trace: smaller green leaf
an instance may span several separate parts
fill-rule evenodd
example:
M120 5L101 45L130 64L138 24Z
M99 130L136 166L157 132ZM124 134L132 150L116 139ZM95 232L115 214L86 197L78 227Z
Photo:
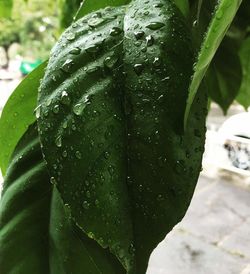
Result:
M83 1L76 15L75 20L77 20L90 13L109 6L120 6L128 4L132 0L87 0Z
M208 70L206 79L206 83L208 87L208 93L212 100L219 104L225 114L232 103L235 99L239 92L242 78L242 71L241 66L240 59L238 55L237 49L234 45L233 40L234 39L226 38L222 43L219 49L216 54L212 63Z
M177 7L178 7L185 17L187 17L189 13L189 4L188 0L174 0L175 3Z
M0 120L0 165L3 175L5 174L9 161L11 155L15 147L19 140L26 130L28 126L34 122L36 118L33 113L36 106L37 100L38 89L40 84L40 80L44 74L44 70L48 62L44 62L27 76L18 86L12 94L6 104L3 110Z
M236 99L246 110L250 105L250 37L248 37L243 43L242 45L239 53L242 67L243 73L243 77L241 86L238 97Z
M13 1L11 0L0 0L0 18L3 17L7 18L10 17L11 17L12 8L13 4Z
M209 26L199 53L196 64L194 67L194 72L191 83L189 89L189 94L186 107L184 118L184 126L186 129L187 122L192 104L195 96L202 80L211 62L229 27L242 1L243 0L234 0L236 1L228 0L221 0L215 9L214 15Z

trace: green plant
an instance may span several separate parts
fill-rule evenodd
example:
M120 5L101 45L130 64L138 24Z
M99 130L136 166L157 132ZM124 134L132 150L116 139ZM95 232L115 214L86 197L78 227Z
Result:
M76 19L64 33L52 51L48 64L44 63L30 74L13 93L3 111L0 121L0 165L5 177L0 209L1 219L0 242L1 249L0 266L4 274L11 273L83 273L92 274L145 273L149 256L152 250L184 215L192 197L201 166L201 159L204 148L205 122L207 111L207 92L226 110L236 96L241 83L246 87L248 63L239 61L238 50L244 57L247 53L247 26L244 20L235 17L240 1L203 1L171 0L120 1L116 2L112 0L86 1L77 12ZM221 60L229 51L232 70L224 66ZM211 93L215 86L219 93ZM242 67L244 80L240 79ZM240 33L236 39L232 33ZM228 29L234 17L232 28ZM228 84L237 79L232 86ZM20 248L14 248L17 242Z

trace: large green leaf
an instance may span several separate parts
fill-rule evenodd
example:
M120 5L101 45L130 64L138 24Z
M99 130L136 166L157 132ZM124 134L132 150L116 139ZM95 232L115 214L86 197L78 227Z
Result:
M16 274L32 273L39 274L49 273L48 250L48 238L49 214L51 190L46 169L45 164L42 158L37 131L35 128L31 128L19 143L12 157L4 183L2 195L0 202L0 259L0 268L2 274L7 274L11 273Z
M33 112L36 107L38 90L40 83L41 78L44 76L44 70L47 64L48 63L44 62L37 68L28 75L18 86L12 94L6 104L3 110L0 120L0 167L3 174L5 174L11 155L13 152L16 145L21 137L30 125L34 122L36 118Z
M13 1L11 0L0 0L0 18L3 17L7 18L11 16L12 9L13 3Z
M125 5L132 1L130 0L84 0L86 1L82 1L82 3L76 15L75 20L77 20L81 18L89 13L96 11L103 8L111 6L111 7L115 7Z
M32 125L22 138L16 148L11 160L6 177L0 203L0 264L1 274L7 274L11 273L16 274L66 274L70 273L77 274L111 274L124 273L124 271L112 255L107 250L103 249L79 230L77 226L73 223L68 210L63 204L59 194L55 187L51 185L45 163L42 158L36 126Z
M236 1L228 0L221 0L218 4L215 10L213 17L209 26L199 53L194 68L194 72L191 83L189 89L189 94L186 107L184 119L184 127L186 128L189 115L192 103L202 80L215 54L227 31L242 1L243 0L234 0Z
M108 8L89 15L74 23L63 35L54 50L41 86L38 108L41 114L38 119L40 136L51 179L56 185L62 197L79 229L103 247L107 247L116 256L128 273L141 274L145 272L150 253L172 228L184 215L191 199L200 169L205 131L204 127L207 102L205 94L197 96L192 108L187 131L183 136L181 129L192 69L193 57L189 32L183 17L171 0L160 0L157 5L152 1L133 1L128 7Z
M243 77L241 86L238 97L237 96L237 101L243 106L244 106L246 110L250 105L250 37L248 37L242 44L241 48L239 53L241 61L243 73Z
M208 93L212 100L219 104L225 114L232 103L235 99L239 92L242 78L242 73L240 59L238 55L237 49L234 45L234 40L226 37L222 43L219 49L216 54L214 59L209 68L206 77L206 84L208 87Z

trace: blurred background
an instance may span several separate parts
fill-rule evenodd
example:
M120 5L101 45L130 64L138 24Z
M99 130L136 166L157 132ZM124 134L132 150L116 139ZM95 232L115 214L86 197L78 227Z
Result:
M203 167L191 205L185 217L155 250L150 259L148 274L203 274L250 274L250 114L241 106L234 102L225 116L217 104L211 102L207 122L207 133L206 148L203 160ZM25 2L24 0L15 1L12 19L0 19L0 114L7 100L15 88L24 77L43 61L47 59L50 51L60 35L60 26L57 1L43 0L44 1L32 0ZM0 182L4 181L0 175Z

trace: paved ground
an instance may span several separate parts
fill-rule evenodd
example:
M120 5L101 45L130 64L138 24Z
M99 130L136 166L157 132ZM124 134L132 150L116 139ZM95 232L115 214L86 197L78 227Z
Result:
M190 207L182 222L177 226L173 230L155 250L150 258L149 267L147 274L250 274L250 188L242 185L233 184L230 180L224 178L210 179L207 177L201 176L199 180L195 194Z

